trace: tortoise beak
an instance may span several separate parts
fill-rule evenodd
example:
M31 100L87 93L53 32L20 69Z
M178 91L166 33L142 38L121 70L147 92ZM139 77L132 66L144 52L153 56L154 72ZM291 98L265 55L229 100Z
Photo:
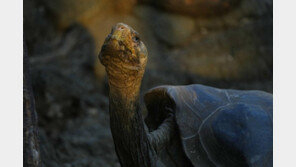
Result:
M130 28L126 25L122 23L119 23L114 26L112 28L110 35L111 35L111 39L116 39L114 40L121 41L123 39L127 38L127 35L130 34Z

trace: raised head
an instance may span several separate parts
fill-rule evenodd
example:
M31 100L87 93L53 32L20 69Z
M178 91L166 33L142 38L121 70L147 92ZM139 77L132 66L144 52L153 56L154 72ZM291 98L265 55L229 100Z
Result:
M144 124L140 110L139 103L139 94L141 82L147 61L147 51L137 32L127 25L122 23L118 23L113 27L111 32L107 37L102 47L99 57L100 61L105 67L107 73L109 86L110 87L109 94L110 125L117 154L119 158L122 167L136 167L140 166L143 167L154 166L156 161L151 148L144 126Z
M119 23L112 27L111 33L106 38L99 55L99 58L102 64L105 66L108 77L110 88L125 89L129 87L140 87L141 82L147 61L147 57L148 53L146 47L139 37L139 34L129 26L123 23Z
M170 137L174 130L173 117L171 117L163 124L153 134L147 133L140 109L139 98L139 94L141 82L145 69L148 54L145 45L140 39L138 33L128 26L122 23L118 23L113 27L111 32L107 37L102 47L99 57L101 63L105 66L108 77L109 87L109 102L110 124L113 138L117 154L119 158L122 167L155 167L157 162L156 150L160 150L167 143L169 143Z

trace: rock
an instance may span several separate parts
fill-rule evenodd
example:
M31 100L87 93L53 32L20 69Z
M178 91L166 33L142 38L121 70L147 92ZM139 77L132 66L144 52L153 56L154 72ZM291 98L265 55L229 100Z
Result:
M103 1L97 0L68 0L55 0L51 1L43 1L44 4L52 14L53 19L54 17L55 23L58 27L65 28L74 23L74 22L78 22L80 20L87 19L90 15L94 15L94 13L101 10L104 6L104 5Z
M272 78L272 11L272 2L269 0L253 1L255 0L248 1L244 0L237 7L225 15L208 18L195 18L195 28L190 28L185 32L189 32L188 39L181 38L179 45L171 42L178 41L176 37L181 37L173 30L183 29L183 24L179 24L176 20L176 26L181 28L174 28L168 23L174 23L175 20L170 18L175 14L163 13L156 9L143 6L135 8L135 14L150 23L150 26L153 30L156 37L161 41L157 44L162 48L158 54L155 59L150 61L162 62L165 61L167 65L163 66L160 62L158 71L172 71L174 69L203 78L213 80L255 80L259 79L268 80ZM171 47L168 48L162 44L167 44Z
M273 45L272 41L273 31L272 26L273 22L272 17L272 1L268 0L262 0L258 1L254 0L244 0L237 8L225 15L219 17L207 18L197 18L196 23L197 31L193 38L191 43L184 47L177 49L173 49L167 53L172 61L175 66L189 73L212 79L236 80L241 79L245 80L264 79L272 79L273 63Z
M153 32L160 42L165 42L166 45L173 46L183 45L189 40L195 29L195 24L193 19L192 18L180 15L172 14L164 12L162 12L153 8L145 6L139 6L134 9L134 13L143 20L144 20L148 21L142 23L147 25L146 26L152 28ZM146 23L148 22L149 24Z
M129 13L133 7L137 2L137 0L82 0L54 0L50 1L42 1L52 14L55 19L57 26L61 28L65 28L72 24L76 22L81 23L86 26L91 23L93 18L95 18L100 15L108 15L114 13L118 13L122 14L125 13Z
M54 27L53 23L50 19L49 15L49 11L45 8L44 4L38 2L40 1L37 0L24 0L23 7L23 16L24 20L23 24L24 30L24 37L26 41L28 49L30 55L37 50L41 50L40 46L41 47L45 47L44 41L48 41L49 38L52 42L53 40L57 34L54 31Z
M183 45L189 40L195 29L195 27L194 20L188 17L177 15L165 13L160 13L157 18L156 16L154 22L152 22L153 29L155 33L155 34L160 40L165 42L169 45L172 46Z
M57 154L62 160L64 164L71 164L71 166L89 166L93 167L98 166L114 166L118 164L117 158L115 154L115 150L109 125L110 124L102 126L101 121L93 117L85 117L81 119L75 119L71 124L67 130L59 135L58 139L59 143L55 147L57 150Z
M273 66L272 57L272 21L267 21L259 20L251 24L230 29L225 31L215 32L210 32L205 36L195 38L191 44L183 48L174 50L167 53L171 56L168 58L172 61L176 68L185 72L212 79L224 79L228 80L235 79L271 79Z
M92 167L103 166L109 167L118 166L119 163L115 153L114 145L112 141L112 137L111 132L109 126L109 119L105 118L107 122L107 124L102 125L102 121L92 116L87 117L82 117L74 119L70 121L65 122L65 130L59 133L59 135L55 137L51 137L47 136L43 129L41 132L41 144L42 156L44 161L44 165L49 166L73 166L77 167L84 166L88 166ZM52 143L55 143L53 147Z
M273 1L271 0L243 0L239 7L235 10L237 10L237 13L242 13L240 14L244 16L259 17L267 17L270 19L272 18L273 12Z
M150 0L143 0L143 1L152 5L160 9L162 9L171 12L193 16L203 17L210 16L215 16L226 13L227 12L232 9L237 5L239 4L241 0L156 0L158 1Z
M23 75L23 165L26 167L32 166L35 167L41 167L41 159L39 147L38 120L37 112L36 111L34 95L31 82L31 78L28 53L26 44L24 41L23 46L23 68L24 66Z
M62 35L55 49L49 50L40 50L44 52L34 54L30 60L32 66L33 87L36 92L35 96L36 98L36 107L39 113L40 125L47 127L52 127L62 126L67 119L71 119L83 115L87 113L87 108L100 107L100 103L97 101L101 101L97 93L100 89L100 84L97 83L93 70L94 68L94 46L92 38L88 32L82 27L78 25L74 25L66 31L64 35ZM63 128L57 128L61 130Z
M56 157L56 152L55 148L52 144L50 140L48 138L45 131L41 128L40 129L39 133L40 139L40 146L42 162L44 166L57 167L59 167L58 160L57 155Z

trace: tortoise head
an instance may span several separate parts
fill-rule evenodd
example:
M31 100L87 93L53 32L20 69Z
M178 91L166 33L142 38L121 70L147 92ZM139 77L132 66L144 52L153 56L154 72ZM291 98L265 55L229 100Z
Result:
M99 56L100 62L105 66L106 70L108 76L109 84L110 85L123 88L131 86L138 83L135 82L139 81L141 82L147 61L147 57L148 53L146 47L139 37L139 34L129 26L123 23L119 23L112 27L111 33L107 37L101 49Z

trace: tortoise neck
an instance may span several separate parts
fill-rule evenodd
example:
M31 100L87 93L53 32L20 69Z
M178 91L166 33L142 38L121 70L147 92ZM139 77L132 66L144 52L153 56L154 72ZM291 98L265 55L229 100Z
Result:
M148 139L147 134L144 127L144 122L140 111L139 102L139 95L140 83L136 84L132 87L120 88L112 86L109 81L110 91L109 98L110 122L113 139L115 144L116 152L119 158L120 162L123 167L154 166L155 163L153 151Z

